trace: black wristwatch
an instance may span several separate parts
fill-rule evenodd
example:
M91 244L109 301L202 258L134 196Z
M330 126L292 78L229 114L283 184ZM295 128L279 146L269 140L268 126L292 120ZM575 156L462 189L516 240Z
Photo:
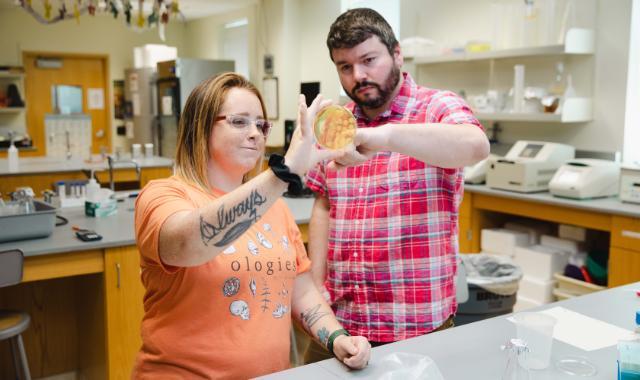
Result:
M276 154L271 154L270 159L269 157L268 165L277 177L288 184L288 192L292 195L301 195L303 188L302 181L300 176L290 171L290 169L285 163L284 157L280 155Z

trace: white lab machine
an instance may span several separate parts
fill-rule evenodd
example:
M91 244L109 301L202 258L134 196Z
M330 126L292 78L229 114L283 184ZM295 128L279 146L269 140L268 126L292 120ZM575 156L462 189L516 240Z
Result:
M488 157L482 160L471 166L464 167L464 182L470 184L481 184L485 182L486 178L486 174L492 161L500 157L491 153Z
M487 173L487 187L525 193L536 192L548 190L548 184L558 168L575 157L575 148L571 145L539 141L521 141L515 143L504 158L500 158L492 162Z
M636 203L640 204L640 166L625 166L627 165L621 167L620 184L620 188L619 197L621 201L625 202Z
M554 196L578 199L587 199L613 196L617 195L618 191L620 172L620 164L610 160L594 159L574 159L561 166L549 183L549 190Z

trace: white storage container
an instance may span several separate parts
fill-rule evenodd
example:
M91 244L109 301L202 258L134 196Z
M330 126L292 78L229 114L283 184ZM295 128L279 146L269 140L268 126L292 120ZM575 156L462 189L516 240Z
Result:
M521 294L518 294L516 303L515 304L513 308L513 312L518 312L534 308L543 305L543 303L536 301L520 295Z
M558 249L539 245L528 247L516 247L514 261L521 269L525 276L534 277L543 280L550 280L554 279L554 274L558 272L563 272L568 262L569 253Z
M519 246L529 246L529 234L524 232L510 230L506 229L498 228L496 229L482 229L481 234L481 249L483 252L508 256L513 257L515 252L515 248Z
M565 239L547 235L542 235L540 244L547 247L554 248L571 253L578 253L584 251L584 244L573 240Z
M518 297L522 297L544 304L549 303L554 301L553 292L556 282L555 280L542 280L534 277L524 276L520 282L518 292Z
M505 223L504 228L511 230L524 232L528 233L530 238L529 243L533 245L539 244L540 240L540 236L544 235L548 235L552 233L552 229L550 224L542 222L523 220L514 221Z
M558 230L558 236L563 239L567 239L576 241L581 242L586 242L587 236L587 229L582 227L574 226L570 225L560 224Z

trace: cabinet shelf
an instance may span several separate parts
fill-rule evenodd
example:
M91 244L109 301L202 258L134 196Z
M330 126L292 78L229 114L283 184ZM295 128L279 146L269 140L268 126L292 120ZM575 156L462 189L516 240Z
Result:
M493 121L509 121L532 122L578 123L581 122L587 122L592 120L592 100L589 98L568 98L563 105L563 110L560 114L552 113L512 113L508 112L492 113L475 112L474 114L478 120Z
M10 72L0 71L0 79L22 79L24 78L24 74L22 73L16 73Z
M25 108L23 107L0 107L0 114L7 114L20 113L25 111Z
M582 55L593 54L595 45L594 40L594 34L593 30L587 29L572 28L567 33L565 37L565 43L561 45L556 45L528 47L487 51L483 52L464 52L430 56L417 56L412 58L413 63L420 65L461 62L484 60L542 56L565 55Z

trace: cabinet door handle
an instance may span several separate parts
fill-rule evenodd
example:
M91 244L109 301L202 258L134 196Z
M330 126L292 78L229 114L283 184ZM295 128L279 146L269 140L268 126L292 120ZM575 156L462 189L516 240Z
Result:
M466 235L467 235L467 239L468 241L472 241L473 237L473 231L470 229L468 229Z
M640 232L633 231L627 230L622 230L620 234L624 237L636 239L640 239Z
M120 288L120 267L121 269L120 263L116 263L115 265L116 269L117 281L117 288Z

